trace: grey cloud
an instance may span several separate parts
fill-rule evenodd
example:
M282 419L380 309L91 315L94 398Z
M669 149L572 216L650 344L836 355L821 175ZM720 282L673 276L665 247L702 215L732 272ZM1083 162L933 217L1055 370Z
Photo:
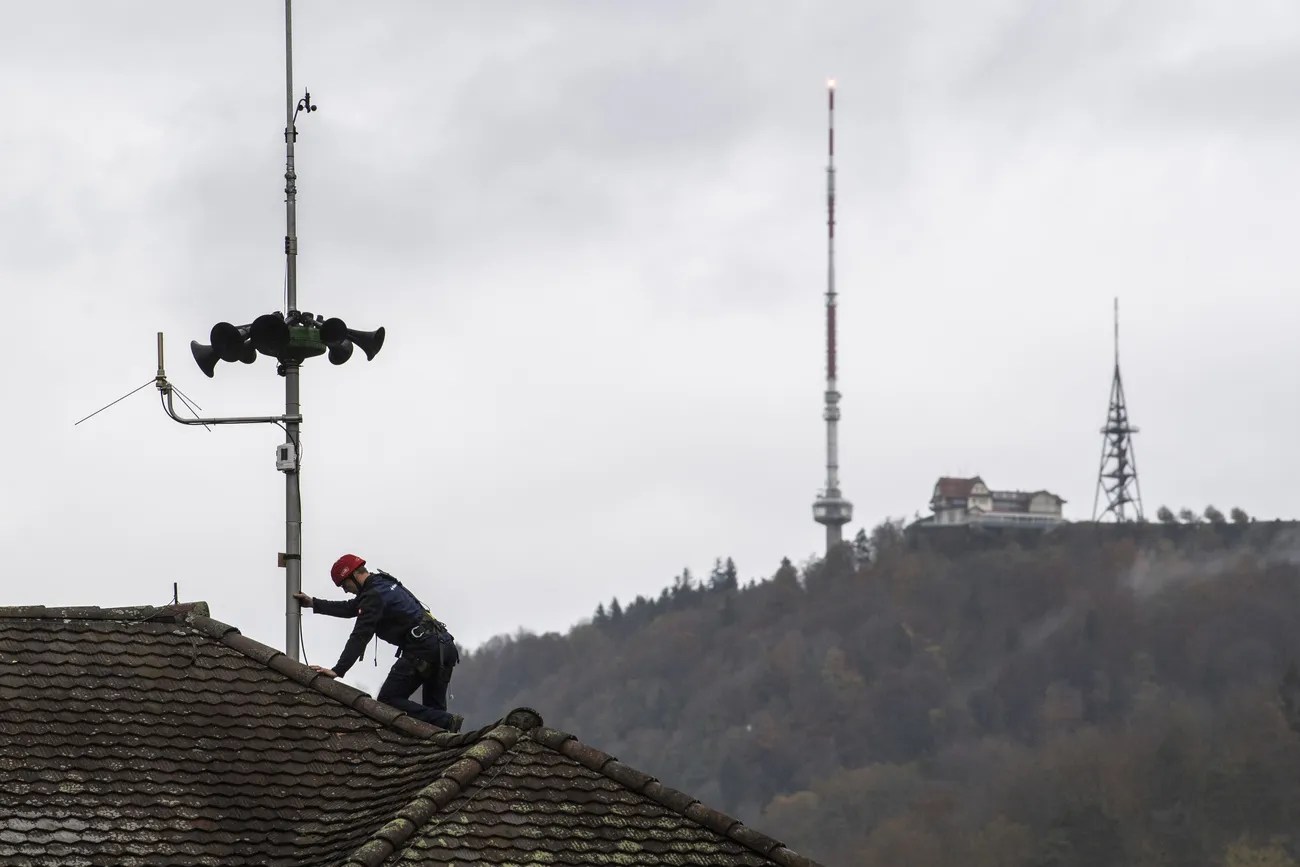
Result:
M1073 518L1090 512L1110 368L1110 297L1123 298L1126 372L1147 506L1217 503L1271 516L1291 508L1277 476L1298 419L1289 402L1293 246L1285 232L1296 176L1285 95L1297 42L1286 10L1266 5L979 4L802 3L762 10L743 3L479 5L296 3L295 89L310 88L321 110L300 122L300 306L389 332L375 362L310 363L303 374L306 580L312 593L331 589L323 570L341 550L354 549L413 584L471 644L518 626L561 629L610 597L654 593L684 566L703 572L717 555L735 555L744 577L771 574L782 555L801 561L821 545L809 504L822 480L825 77L837 77L843 478L860 526L922 509L935 475L979 472L995 484L1057 490ZM280 305L284 273L282 6L248 2L204 9L142 2L74 7L69 26L46 7L23 6L0 39L0 158L13 167L0 198L0 279L7 311L35 324L14 343L4 396L24 417L6 433L7 544L68 578L56 586L10 587L9 603L130 604L167 596L172 581L259 640L282 641L283 477L272 468L276 428L194 430L164 419L151 388L74 430L72 421L153 376L153 332L167 331L170 375L212 414L272 413L284 399L274 365L224 366L210 382L194 369L187 347L217 320L248 318ZM308 620L312 661L337 649L345 626ZM1230 448L1223 417L1244 425L1245 452Z

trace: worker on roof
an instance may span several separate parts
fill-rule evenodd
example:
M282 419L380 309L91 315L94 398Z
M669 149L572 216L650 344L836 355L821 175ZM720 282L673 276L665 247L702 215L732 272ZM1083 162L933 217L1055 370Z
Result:
M447 712L447 693L454 666L460 661L453 635L394 576L381 571L369 572L364 568L367 561L353 554L344 554L329 571L334 584L356 598L343 601L320 600L300 592L293 595L300 605L323 615L358 619L333 669L311 664L312 669L330 678L342 677L358 659L373 636L397 646L397 659L377 695L377 699L414 717L453 732L459 732L464 716ZM418 687L422 687L422 704L409 699Z

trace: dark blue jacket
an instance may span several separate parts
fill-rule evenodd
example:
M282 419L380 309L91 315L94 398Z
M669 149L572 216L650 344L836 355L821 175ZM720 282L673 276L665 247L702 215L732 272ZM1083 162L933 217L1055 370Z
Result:
M399 653L430 648L436 658L438 642L451 645L454 639L441 622L436 620L417 598L394 577L384 572L372 572L355 597L344 601L336 601L313 599L313 611L334 617L357 618L357 622L333 670L341 678L358 659L369 641L375 636L399 648Z

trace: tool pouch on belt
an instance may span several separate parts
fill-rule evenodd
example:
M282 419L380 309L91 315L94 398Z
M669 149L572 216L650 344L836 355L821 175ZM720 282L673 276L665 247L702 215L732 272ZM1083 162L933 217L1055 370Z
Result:
M414 666L422 675L427 676L432 673L435 659L439 670L459 661L459 655L455 648L454 639L444 624L426 611L423 618L409 631L410 641L403 647L399 647L396 656L407 655Z
M446 665L444 652L444 646L440 641L437 645L437 655L436 659L421 657L411 657L412 664L422 677L428 677L437 672L442 670ZM436 663L437 668L434 667Z

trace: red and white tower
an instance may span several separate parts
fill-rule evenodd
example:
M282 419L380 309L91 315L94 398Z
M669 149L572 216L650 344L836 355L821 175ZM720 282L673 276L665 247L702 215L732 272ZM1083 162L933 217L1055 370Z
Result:
M826 303L826 355L827 375L824 412L827 445L826 484L813 505L814 520L826 527L827 553L842 540L842 527L852 519L852 503L843 497L839 488L838 467L838 422L840 418L839 400L841 396L837 388L836 347L836 311L837 301L834 258L835 238L834 100L836 83L831 79L827 84L828 102L827 225L828 229L828 261Z

